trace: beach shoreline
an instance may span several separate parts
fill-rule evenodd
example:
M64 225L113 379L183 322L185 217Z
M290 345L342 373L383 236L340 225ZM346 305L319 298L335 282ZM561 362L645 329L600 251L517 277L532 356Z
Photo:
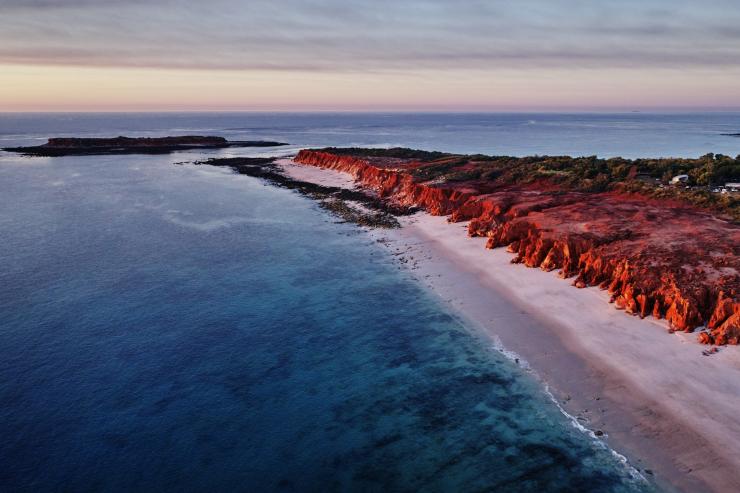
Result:
M403 227L396 230L370 230L370 236L389 248L408 272L462 318L464 323L489 335L496 346L519 356L538 376L566 412L629 460L630 464L661 487L683 491L740 491L740 425L735 415L740 406L740 353L730 346L708 357L694 334L669 333L666 323L648 317L643 320L608 306L608 295L597 288L575 289L554 274L509 263L513 255L503 249L485 250L485 238L467 238L464 223L447 223L446 218L420 213L399 219ZM352 178L344 173L280 161L288 175L304 180L337 186L353 186Z

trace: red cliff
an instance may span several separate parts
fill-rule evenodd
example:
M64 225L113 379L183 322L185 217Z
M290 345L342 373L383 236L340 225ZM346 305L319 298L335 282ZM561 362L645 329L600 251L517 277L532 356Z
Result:
M434 215L448 215L451 222L469 221L469 235L488 237L487 248L505 247L515 255L512 262L549 271L558 270L561 277L572 278L575 287L598 286L608 291L616 308L641 317L650 316L666 319L674 331L690 331L705 325L708 330L700 333L699 340L704 343L733 344L740 342L740 260L740 226L692 206L618 191L591 193L562 190L550 183L502 184L493 180L464 181L424 180L424 171L429 162L410 158L361 156L321 151L302 150L296 158L296 162L349 173L363 186L401 205L420 207ZM474 162L461 162L459 156L436 158L433 165L465 172L475 166Z

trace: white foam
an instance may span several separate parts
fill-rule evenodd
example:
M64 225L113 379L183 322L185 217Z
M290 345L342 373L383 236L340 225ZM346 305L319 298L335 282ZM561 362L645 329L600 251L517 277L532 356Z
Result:
M493 349L498 352L534 377L540 384L544 392L555 405L561 414L566 417L570 424L579 431L589 437L592 443L600 449L608 451L626 470L632 480L641 482L648 483L647 479L642 475L638 469L631 465L626 457L610 447L592 430L580 423L578 419L566 411L551 391L548 384L543 380L524 358L515 352L504 347L498 336L493 336ZM604 433L604 437L609 436Z

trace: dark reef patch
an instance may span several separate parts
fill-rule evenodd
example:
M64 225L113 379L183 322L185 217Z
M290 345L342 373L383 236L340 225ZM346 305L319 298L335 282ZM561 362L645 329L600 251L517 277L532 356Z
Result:
M239 157L235 158L215 158L203 161L198 161L193 164L228 167L240 174L260 178L276 186L296 191L319 202L320 207L347 222L369 227L382 228L396 228L400 226L395 216L410 215L418 209L391 204L370 193L360 190L354 190L338 187L321 185L291 178L285 174L274 158L252 158Z

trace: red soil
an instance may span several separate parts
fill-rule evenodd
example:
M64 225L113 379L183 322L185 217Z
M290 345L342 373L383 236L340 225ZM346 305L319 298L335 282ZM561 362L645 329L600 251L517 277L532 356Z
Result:
M561 278L575 277L573 283L578 288L597 285L608 290L616 307L641 317L650 316L667 319L672 330L692 332L697 327L706 326L709 330L700 332L699 339L702 343L740 344L740 227L690 206L631 194L560 191L548 183L517 185L497 185L491 182L436 183L416 181L409 171L425 166L425 162L403 159L338 155L320 151L302 150L296 158L296 162L350 173L360 184L401 205L417 206L434 215L448 215L451 222L469 221L469 235L488 237L487 248L505 247L516 255L512 262L549 271L558 270ZM463 166L475 166L471 161Z

